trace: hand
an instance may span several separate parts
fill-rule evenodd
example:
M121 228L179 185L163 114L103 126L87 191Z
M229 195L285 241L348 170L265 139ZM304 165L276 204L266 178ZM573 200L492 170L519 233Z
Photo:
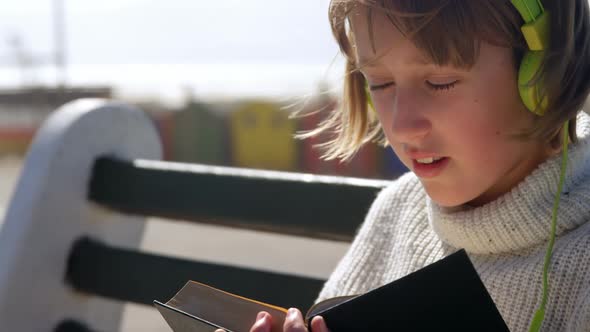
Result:
M285 332L308 332L301 313L297 308L290 308L284 321L283 330ZM250 332L271 332L271 325L273 317L268 313L264 311L258 313L255 323L250 330ZM312 332L330 332L328 329L324 320L321 316L315 316L311 323ZM220 332L220 330L215 331Z

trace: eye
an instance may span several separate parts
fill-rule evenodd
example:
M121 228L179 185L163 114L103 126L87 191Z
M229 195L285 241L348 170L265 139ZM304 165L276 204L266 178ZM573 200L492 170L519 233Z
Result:
M390 82L386 83L377 85L369 85L369 90L372 91L376 91L385 89L389 87L390 86L394 85L394 82Z
M442 84L436 83L436 84L429 81L426 81L427 86L433 90L438 91L450 90L450 89L454 88L458 81L453 81L448 83L444 83Z

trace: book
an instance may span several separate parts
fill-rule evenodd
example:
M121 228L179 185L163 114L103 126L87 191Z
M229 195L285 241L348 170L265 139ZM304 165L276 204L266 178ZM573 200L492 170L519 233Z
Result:
M365 293L331 298L317 303L307 310L305 320L308 327L313 317L321 314L331 332L380 330L385 331L491 331L498 332L509 331L492 299L464 250L460 250L440 260L406 276ZM190 280L172 299L165 303L154 301L156 307L174 332L211 332L218 328L231 332L249 331L252 326L259 311L268 311L273 317L272 332L281 332L287 309L236 295Z

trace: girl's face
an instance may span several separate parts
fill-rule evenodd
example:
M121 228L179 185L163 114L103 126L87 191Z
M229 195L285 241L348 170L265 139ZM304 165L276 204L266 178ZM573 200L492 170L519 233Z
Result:
M369 83L374 105L381 125L389 143L403 163L417 175L429 196L441 206L452 207L464 204L479 206L489 202L510 190L550 155L547 145L531 140L523 141L510 136L531 126L535 116L524 107L519 98L516 79L517 75L511 49L498 47L482 43L476 63L469 69L435 65L426 59L422 53L394 27L385 15L373 12L373 38L376 53L372 49L365 11L359 11L351 17L351 26L355 39L357 56L361 64L370 63L360 68Z

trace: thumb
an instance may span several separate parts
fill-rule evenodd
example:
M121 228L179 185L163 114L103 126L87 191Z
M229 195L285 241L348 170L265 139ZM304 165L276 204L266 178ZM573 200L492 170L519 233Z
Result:
M268 313L263 311L258 313L255 324L254 324L250 330L250 332L269 332L271 331L272 323L272 316Z
M330 331L327 327L325 320L320 316L314 316L311 322L311 328L312 332L330 332Z

